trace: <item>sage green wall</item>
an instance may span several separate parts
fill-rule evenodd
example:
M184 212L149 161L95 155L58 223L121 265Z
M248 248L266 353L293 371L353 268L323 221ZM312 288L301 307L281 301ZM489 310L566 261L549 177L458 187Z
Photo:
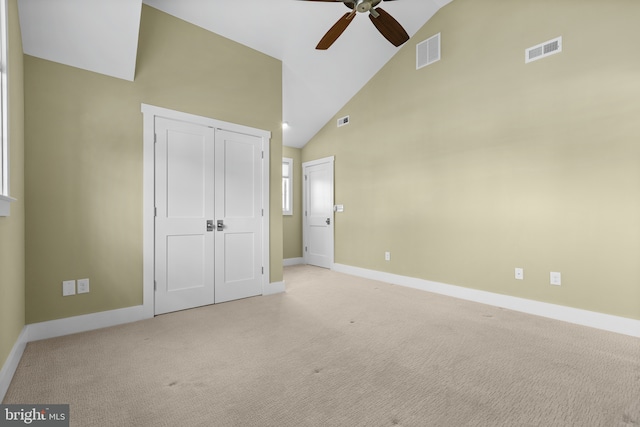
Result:
M24 107L23 84L23 64L22 45L16 0L7 1L8 17L7 22L8 28L8 109L10 153L10 195L18 201L11 203L10 217L0 217L0 370L4 364L25 324L25 245L24 241L25 225L24 190Z
M282 144L281 115L282 109L281 62L277 60L147 6L143 5L135 82L129 82L31 57L25 56L26 195L27 199L26 234L26 322L31 323L142 304L142 200L143 152L141 103L149 104L271 131L271 182L270 224L271 282L282 281L282 223L280 195ZM90 278L91 293L62 298L61 293L62 280Z
M283 157L293 158L293 215L283 215L283 259L298 258L303 257L302 248L302 181L301 156L302 150L294 147L283 146Z
M337 129L332 119L303 150L303 162L335 154L335 203L345 204L345 212L336 216L336 263L372 269L640 320L640 55L638 51L640 2L630 0L600 1L544 1L456 0L441 9L335 117L350 114L351 124ZM416 71L415 67L416 44L439 32L442 36L442 61ZM563 35L563 53L524 65L524 49ZM562 272L562 287L549 285L550 271ZM524 281L514 281L514 267L524 267ZM391 251L391 261L384 262L384 251Z

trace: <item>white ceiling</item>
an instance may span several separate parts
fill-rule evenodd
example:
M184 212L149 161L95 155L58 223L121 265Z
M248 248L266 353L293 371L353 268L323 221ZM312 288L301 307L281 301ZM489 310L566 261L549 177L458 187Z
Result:
M141 0L18 0L18 4L23 43L23 50L25 54L111 76L128 80L134 79L136 57L141 10Z
M347 10L342 3L288 0L18 0L24 54L30 55L122 79L134 81L141 7L143 3L283 61L283 119L291 126L283 132L283 143L288 146L302 147L337 113L398 50L382 37L364 14L360 14L328 51L315 51L315 46L325 33ZM452 0L403 0L379 4L403 25L409 35L413 36L437 11Z

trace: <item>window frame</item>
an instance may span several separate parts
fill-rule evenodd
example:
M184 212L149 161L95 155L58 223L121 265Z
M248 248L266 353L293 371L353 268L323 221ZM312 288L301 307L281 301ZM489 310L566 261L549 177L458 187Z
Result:
M293 215L293 173L294 175L293 166L293 158L282 157L282 165L287 164L289 169L289 174L285 177L284 172L282 178L282 182L283 190L282 188L283 206L283 215ZM289 193L285 195L285 180L289 180ZM285 205L286 207L288 202L289 210L285 209Z
M10 203L16 200L9 196L9 174L10 170L9 159L9 143L8 120L8 87L7 83L8 65L7 56L8 44L7 17L7 4L6 0L0 0L0 100L0 199L0 216L9 216L10 208Z

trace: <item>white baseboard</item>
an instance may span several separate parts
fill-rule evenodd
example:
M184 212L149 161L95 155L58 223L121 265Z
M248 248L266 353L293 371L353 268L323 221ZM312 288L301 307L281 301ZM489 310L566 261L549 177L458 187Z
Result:
M435 282L388 273L340 264L334 264L332 269L338 272L408 287L430 292L517 311L590 327L640 338L640 320L632 319L542 302L516 297Z
M28 342L56 337L114 326L146 319L153 317L145 307L141 305L131 307L77 316L32 324L27 325L28 337Z
M290 266L304 264L304 258L300 257L296 258L293 258L283 259L283 266Z
M263 296L286 292L285 291L285 285L284 281L279 281L281 282L271 282L263 291Z
M26 325L22 330L17 340L2 367L0 370L0 403L3 401L11 382L22 356L28 340L28 334Z

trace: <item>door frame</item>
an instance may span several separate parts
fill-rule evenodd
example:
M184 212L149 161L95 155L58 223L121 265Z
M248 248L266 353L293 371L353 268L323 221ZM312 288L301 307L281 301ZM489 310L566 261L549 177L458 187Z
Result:
M308 257L305 248L307 244L308 233L307 229L308 221L305 209L307 205L307 186L305 178L305 171L306 167L313 166L325 163L330 163L332 172L331 177L331 191L333 207L332 205L331 228L332 232L330 234L330 264L329 268L333 271L335 260L335 155L323 158L305 162L303 161L301 171L303 179L303 222L303 245L302 249L304 262L306 265Z
M262 138L262 149L263 153L262 168L262 207L264 214L262 218L262 263L265 271L262 277L262 291L264 295L270 280L270 273L269 230L270 226L269 203L269 186L270 146L271 132L259 129L222 121L215 119L142 103L141 108L143 115L143 309L146 316L151 317L155 316L154 289L155 267L155 149L154 135L155 131L155 118L160 117L172 120L188 122L227 131L250 135Z

